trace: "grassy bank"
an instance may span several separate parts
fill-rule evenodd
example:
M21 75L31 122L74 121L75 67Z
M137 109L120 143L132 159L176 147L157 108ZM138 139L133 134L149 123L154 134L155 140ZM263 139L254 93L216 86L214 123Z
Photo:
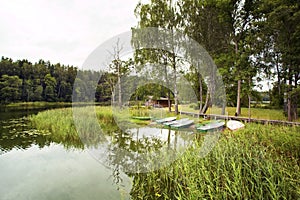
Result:
M12 103L5 105L0 105L0 109L2 106L2 108L19 109L29 109L48 108L57 108L66 107L70 107L75 103L69 102L52 102L38 101L36 102L22 102ZM101 106L109 104L110 105L109 103L99 102L78 102L74 104L80 106L94 105Z
M202 139L199 139L199 144L194 147L187 150L183 156L171 165L163 169L146 174L134 175L133 187L131 194L134 199L188 199L192 200L197 199L300 199L300 176L299 172L300 156L300 129L293 127L278 127L258 125L247 125L245 129L234 133L226 132L222 135L218 143L210 153L204 158L199 157L199 153Z
M25 102L11 103L6 105L2 105L3 107L12 108L31 108L48 107L55 107L70 106L73 104L69 102L45 102L41 101L39 102Z
M287 116L285 116L283 110L279 109L275 109L257 108L251 108L251 118L261 119L274 120L278 120L287 121ZM194 107L196 106L192 105L181 105L179 108L179 110L198 113L198 110L195 110ZM234 107L226 107L226 114L228 114L230 116L234 116L235 114L236 108ZM249 117L249 112L248 108L241 108L241 117ZM212 110L208 109L207 114L211 114L209 113L215 114L219 114L221 113L221 109L216 109ZM297 120L300 121L300 119Z

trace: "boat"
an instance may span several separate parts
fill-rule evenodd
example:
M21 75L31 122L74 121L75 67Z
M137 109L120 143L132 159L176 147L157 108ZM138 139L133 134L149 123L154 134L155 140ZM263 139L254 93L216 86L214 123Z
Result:
M151 120L151 117L149 116L132 116L133 119L144 120Z
M201 125L197 127L197 130L201 132L205 132L218 130L224 127L225 123L224 121L212 121L214 122L210 122L205 124L199 124Z
M185 120L178 123L175 123L170 125L172 129L173 128L177 128L176 129L180 128L184 128L189 126L193 124L194 122L194 120Z
M176 117L167 117L169 118L165 118L157 120L155 121L158 123L163 123L170 122L176 120Z
M183 122L189 120L189 118L184 118L182 119L181 119L173 121L162 123L166 126L170 126L174 124L178 124Z
M245 126L242 122L235 120L229 120L226 125L227 127L228 128L233 131L233 130L237 130L245 127Z

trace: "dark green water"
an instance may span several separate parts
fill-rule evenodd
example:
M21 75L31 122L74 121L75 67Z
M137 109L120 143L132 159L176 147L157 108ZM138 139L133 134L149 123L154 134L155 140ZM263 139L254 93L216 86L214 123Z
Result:
M179 149L186 146L189 140L183 139L178 132L172 131L167 129L147 128L132 129L125 133L123 132L115 133L115 135L108 145L99 144L97 148L87 149L69 141L68 144L52 139L50 134L42 134L30 126L27 120L26 116L37 113L43 109L27 110L23 109L19 110L11 110L7 109L0 112L0 200L23 200L28 199L49 200L53 199L57 200L82 199L88 200L101 199L128 199L136 197L130 197L131 185L135 175L131 172L122 172L122 169L132 169L132 165L136 166L136 161L133 156L139 157L141 153L154 148L158 150L164 146L170 149ZM144 161L140 166L145 165Z

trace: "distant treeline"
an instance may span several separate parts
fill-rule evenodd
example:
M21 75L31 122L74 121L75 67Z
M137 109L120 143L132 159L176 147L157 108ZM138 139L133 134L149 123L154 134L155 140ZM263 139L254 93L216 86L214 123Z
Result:
M55 102L72 102L73 86L78 72L84 75L79 76L87 80L80 80L84 84L89 84L89 80L93 79L94 76L100 77L100 72L88 71L82 71L73 66L59 64L52 64L48 61L40 60L36 63L32 63L26 59L14 61L10 58L6 58L2 57L0 63L0 100L1 104L5 104L13 102L21 102L19 101L28 102L40 101ZM111 96L110 88L104 83L108 74L104 73L102 75L96 90L95 101L100 102L110 100ZM84 91L74 89L76 96L81 96L81 99L84 100Z

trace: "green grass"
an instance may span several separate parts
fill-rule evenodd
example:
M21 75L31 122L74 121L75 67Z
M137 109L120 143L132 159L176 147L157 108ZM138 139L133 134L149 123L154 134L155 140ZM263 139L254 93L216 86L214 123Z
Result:
M210 153L204 158L199 157L199 154L202 138L199 139L199 144L186 151L183 156L169 166L165 168L146 174L139 174L134 176L131 194L133 199L241 199L300 199L300 178L299 169L300 159L299 155L300 149L300 142L299 127L278 127L258 125L247 125L245 129L233 133L229 132L225 132L221 137L218 143Z
M34 108L42 107L53 106L69 106L67 105L71 106L72 104L73 103L65 102L46 102L40 101L42 102L25 102L11 103L7 105L4 106L7 107L11 108L15 107L19 107Z
M83 148L83 142L87 145L95 145L99 143L103 138L103 134L99 134L99 124L103 132L112 132L117 130L117 126L114 122L112 112L110 107L96 107L96 122L94 117L94 113L87 109L87 107L75 107L78 116L85 116L83 117L77 117L76 126L74 122L73 111L71 107L67 108L62 108L43 111L29 117L29 121L31 122L31 125L41 131L41 133L50 132L53 139L58 142L65 143L80 143Z
M30 109L47 108L56 108L67 107L71 107L73 104L72 102L52 102L38 101L36 102L22 102L12 103L5 105L0 105L0 107L14 109ZM98 105L100 106L108 103L94 102L76 102L75 104L84 106L85 105Z
M30 120L31 125L39 130L41 134L45 133L47 134L51 133L51 138L58 143L71 143L80 144L79 146L83 147L83 145L80 139L76 133L76 130L73 121L72 111L71 108L59 108L61 109L48 110L40 112L36 115L33 115L29 117L29 122Z
M251 118L261 119L274 120L278 120L287 121L287 116L284 115L283 110L274 109L256 108L251 108ZM188 105L181 105L179 108L179 110L189 112L193 112L198 113L198 110L195 110L192 106ZM228 114L230 116L234 116L235 114L236 108L234 107L226 107L226 114ZM214 108L213 110L209 109L208 108L207 114L219 114L221 113L221 109L219 108ZM241 117L249 117L248 108L241 108ZM297 120L300 121L300 119Z

